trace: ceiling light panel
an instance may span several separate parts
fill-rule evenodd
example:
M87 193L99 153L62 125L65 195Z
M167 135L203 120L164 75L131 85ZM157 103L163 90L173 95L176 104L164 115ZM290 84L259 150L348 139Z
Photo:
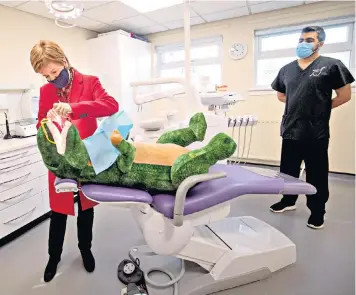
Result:
M145 13L169 7L183 3L183 0L156 0L152 1L146 0L119 0L126 5L131 7L141 13Z

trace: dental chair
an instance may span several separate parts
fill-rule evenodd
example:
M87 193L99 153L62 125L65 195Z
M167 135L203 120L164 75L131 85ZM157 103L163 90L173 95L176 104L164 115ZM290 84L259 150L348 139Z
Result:
M176 285L175 294L178 294L178 286L177 282L184 275L184 261L191 261L205 269L208 273L196 279L188 285L179 285L179 295L205 295L232 288L267 278L271 274L296 262L296 246L289 238L275 228L262 221L251 216L235 217L227 217L230 211L231 203L243 195L264 194L315 194L316 190L313 186L301 180L267 169L242 167L238 165L215 164L210 170L208 174L198 175L187 178L179 187L175 195L167 194L158 194L152 195L145 191L120 187L91 184L84 185L80 188L87 198L99 203L107 205L117 205L130 208L142 232L149 249L158 255L174 256L183 260L181 275L175 279L170 275L173 281L165 286ZM78 185L74 180L57 179L55 185L58 193L69 191L78 191ZM148 284L155 285L148 277L149 271L145 274ZM141 248L133 248L134 252L139 252Z

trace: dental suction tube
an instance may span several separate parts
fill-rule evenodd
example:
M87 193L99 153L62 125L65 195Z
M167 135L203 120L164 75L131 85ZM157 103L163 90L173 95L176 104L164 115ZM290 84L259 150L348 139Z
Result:
M253 128L257 123L257 119L253 117L251 117L251 121L252 121L250 125L251 126L250 133L249 143L248 147L247 156L246 156L244 164L246 164L250 153L251 144L252 140Z
M244 126L245 127L244 132L243 148L242 153L240 160L239 162L238 160L238 165L241 161L241 160L243 157L245 149L246 137L247 126L248 126L250 118L248 117L244 117L242 121L241 127L242 126Z

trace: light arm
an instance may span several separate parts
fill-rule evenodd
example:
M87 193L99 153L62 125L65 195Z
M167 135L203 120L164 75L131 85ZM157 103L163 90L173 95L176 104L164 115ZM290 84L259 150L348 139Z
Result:
M197 112L203 108L199 95L195 87L184 78L174 77L167 78L157 78L149 80L133 82L130 84L133 89L133 100L136 105L140 105L151 102L156 101L161 99L172 98L177 95L185 94L185 97L189 99L190 110ZM162 84L170 84L175 83L182 85L173 90L164 92L155 92L150 94L144 95L137 95L137 88L141 86L157 85Z
M154 101L162 99L169 97L171 97L175 94L174 91L169 93L165 92L156 92L146 95L138 95L137 92L137 88L141 86L147 86L154 85L167 84L174 83L181 84L184 88L185 84L185 79L171 77L173 78L158 78L150 80L139 81L130 83L131 87L133 87L133 98L134 102L136 105L140 105ZM183 91L179 90L176 92L180 93Z

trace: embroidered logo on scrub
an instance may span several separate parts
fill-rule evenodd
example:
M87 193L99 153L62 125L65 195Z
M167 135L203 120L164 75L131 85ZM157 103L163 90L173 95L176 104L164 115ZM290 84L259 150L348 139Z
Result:
M309 76L312 77L312 76L316 77L320 76L322 72L325 68L325 67L320 68L322 69L317 69L313 70L312 74Z

